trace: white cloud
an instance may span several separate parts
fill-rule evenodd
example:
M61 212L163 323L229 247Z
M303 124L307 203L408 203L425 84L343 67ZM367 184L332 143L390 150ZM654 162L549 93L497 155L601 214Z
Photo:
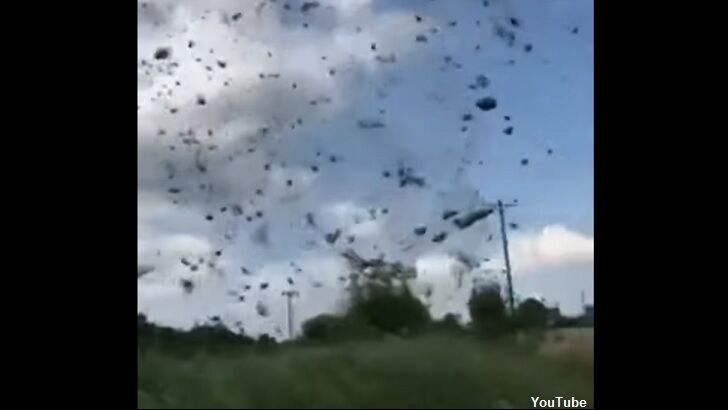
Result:
M443 1L409 6L368 0L328 0L304 18L295 1L286 13L281 3L232 0L155 0L139 15L139 59L149 63L140 67L138 95L139 261L156 269L139 280L139 308L162 322L186 326L211 314L220 314L225 321L242 320L247 331L273 333L273 327L285 323L281 288L286 288L292 260L304 270L295 279L302 296L296 300L297 320L335 309L345 286L337 277L348 270L337 254L349 245L366 258L386 252L387 259L419 264L424 285L434 287L433 312L436 316L451 311L463 312L471 280L461 288L455 287L455 263L446 253L457 250L488 256L497 244L482 241L495 226L487 219L466 230L458 230L440 216L444 208L464 209L474 207L481 198L462 169L464 160L473 161L482 155L480 137L489 138L502 125L492 116L484 115L469 123L470 133L460 133L460 120L476 96L466 84L483 71L493 78L493 92L497 94L497 57L488 15L503 13L494 7L484 9L480 4L464 2L458 9ZM426 188L400 188L395 176L399 166L410 167L427 179ZM253 291L243 304L227 293L251 283L254 290L263 280L271 283L267 292ZM355 125L361 117L381 116L387 127L380 130L360 130ZM253 309L258 300L271 304L270 320L262 320ZM158 46L172 47L172 57L161 62L151 57ZM180 278L195 279L195 291L187 296L179 287ZM343 234L336 244L326 244L322 235L340 228ZM426 45L413 41L417 33L437 28ZM223 19L241 10L244 16L235 24L222 24ZM186 131L193 130L199 145L182 144ZM249 240L265 225L267 244ZM194 272L179 261L206 259ZM381 64L374 56L396 54L396 63ZM487 60L472 50L477 42L489 49ZM449 234L445 243L433 243L431 238L440 231ZM314 212L318 229L305 224L306 213ZM464 67L461 71L442 62L448 55ZM474 179L487 180L488 167L477 169ZM242 217L230 215L233 203L245 209ZM414 236L414 226L427 225L427 235ZM425 17L426 24L415 23L413 6ZM481 14L482 28L464 22ZM259 79L259 73L278 73L279 79ZM446 28L450 19L462 21L456 30ZM199 93L206 96L205 106L195 104ZM206 164L206 173L199 172L198 157ZM377 209L377 219L370 220L369 209ZM341 160L334 165L328 159L333 153ZM248 277L240 273L243 266L254 273ZM325 96L330 102L309 104ZM382 177L384 169L392 173L390 180ZM227 62L224 69L217 67L218 59ZM246 220L260 210L264 216ZM207 269L212 260L219 269ZM261 126L270 131L263 138Z
M511 255L514 272L520 273L532 271L539 269L551 268L593 262L594 254L594 239L571 230L561 225L549 225L542 228L541 232L536 232L516 237L512 240Z

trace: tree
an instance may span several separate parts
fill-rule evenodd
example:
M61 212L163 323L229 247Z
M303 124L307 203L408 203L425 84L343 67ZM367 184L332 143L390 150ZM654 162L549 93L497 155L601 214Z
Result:
M516 312L516 320L519 327L526 328L542 328L546 326L548 319L548 310L544 304L536 299L532 298L529 298L518 305Z
M453 334L462 333L466 331L460 324L459 317L460 316L452 313L447 313L442 319L438 320L433 323L433 329L435 330Z
M386 333L390 333L404 335L419 332L431 322L429 312L419 299L414 296L406 286L399 288L370 284L364 297L351 308L349 314L361 319L368 325L372 326Z
M359 322L377 329L383 332L404 335L420 331L432 322L427 307L416 297L412 294L406 282L416 277L416 269L397 262L392 263L384 261L382 257L375 259L364 259L351 249L347 249L342 255L348 262L350 267L354 272L352 276L352 292L351 305L346 316L355 322Z
M323 314L305 321L302 326L304 339L314 341L340 341L354 339L364 339L376 337L382 335L379 331L373 327L366 324L362 318L349 314L342 316L338 316L327 314Z
M505 304L498 288L496 287L484 287L480 289L473 289L468 304L470 315L472 320L471 325L476 332L488 337L495 337L504 333L510 329L509 321L506 312Z
M334 334L342 321L342 319L333 315L327 314L322 314L305 321L302 326L304 338L312 340L323 340L331 338Z

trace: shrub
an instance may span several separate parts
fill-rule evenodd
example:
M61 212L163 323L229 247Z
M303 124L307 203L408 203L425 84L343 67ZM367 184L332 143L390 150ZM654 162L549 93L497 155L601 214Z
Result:
M547 325L548 317L548 310L543 303L530 297L521 303L516 310L516 322L520 328L543 328Z
M485 288L478 290L473 290L469 299L468 306L472 321L470 326L478 333L487 337L498 337L511 330L512 327L506 313L505 304L497 288Z
M409 290L406 286L399 288L388 286L371 285L363 298L353 305L348 314L351 317L362 321L366 324L386 333L405 335L416 333L425 328L431 321L428 309Z

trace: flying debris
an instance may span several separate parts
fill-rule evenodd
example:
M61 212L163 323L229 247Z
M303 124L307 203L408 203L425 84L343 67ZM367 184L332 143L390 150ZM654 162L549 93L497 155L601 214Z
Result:
M427 227L423 226L419 226L421 227L416 227L414 230L415 235L420 236L424 235L427 231Z
M354 242L355 240L355 236L353 235L347 237L347 243L350 244Z
M503 133L507 135L512 135L514 128L513 126L509 126L503 130Z
M198 270L198 266L196 265L192 265L191 267L190 265L190 270L194 272Z
M226 69L227 63L224 61L219 61L221 60L217 61L217 63L219 67L224 69L225 67Z
M415 37L416 42L420 42L425 43L429 40L427 38L424 34L420 34Z
M417 22L422 22L422 17L418 16L420 15L415 15L415 18Z
M376 43L371 43L371 47L370 45L372 51L376 51Z
M330 244L334 244L338 239L341 234L341 230L340 229L336 229L333 233L326 233L325 238L326 242Z
M531 52L533 48L532 44L526 44L524 47L524 51L527 52Z
M511 47L515 44L515 40L516 36L515 32L509 30L501 25L497 24L495 26L495 35L500 38L505 42L507 46Z
M473 119L473 115L469 113L462 115L462 121L466 121L464 122L471 121Z
M301 12L305 13L310 10L312 10L321 5L322 4L316 1L308 1L302 4L301 7Z
M158 60L163 60L168 58L171 56L172 50L170 47L159 47L161 48L157 48L154 54L154 58Z
M490 81L486 76L481 74L481 75L476 76L475 83L476 86L482 89L486 88L490 85Z
M400 180L399 187L405 187L409 185L415 185L419 187L425 187L425 180L423 177L419 177L411 174L411 170L408 169L404 174L400 171Z
M185 258L183 258L185 257L181 258L181 263L186 266L190 266L191 264L191 262Z
M384 178L389 178L391 175L392 174L388 171L383 171L382 175L383 175Z
M511 17L509 20L510 24L514 27L520 27L520 22L517 18Z
M180 284L186 293L191 293L194 289L194 284L191 280L185 279L180 280Z
M213 215L209 214L208 214L205 219L209 221L212 221L214 219Z
M526 158L521 159L521 162L520 162L522 166L527 166L529 164L529 160Z
M242 12L238 12L232 15L232 20L234 21L238 21L242 16Z
M489 111L496 108L497 106L497 101L495 98L491 97L485 97L478 100L475 105L481 110L484 111Z
M552 155L553 154L553 150L552 149L548 149L547 152L548 155Z
M267 224L263 224L254 232L251 239L256 243L263 246L267 246L269 243L268 228Z
M150 265L139 265L138 268L138 278L139 278L153 271L154 271L155 267Z
M396 58L396 54L392 53L388 55L378 55L376 56L376 60L382 63L396 63L397 59Z
M486 209L481 209L470 213L459 218L457 218L453 221L456 226L461 229L468 228L476 222L487 217L492 213L494 209L488 208Z
M447 210L443 212L442 217L443 220L446 220L458 214L460 212L453 210Z
M238 297L238 301L240 302L244 302L245 300L245 296L243 295L239 295Z
M514 230L518 229L518 224L513 222L511 222L510 224L509 222L509 227Z
M260 284L260 289L263 290L267 289L269 285L267 282L264 282Z
M510 121L511 119L511 117L507 115L505 115L504 118L505 121Z
M376 220L376 209L372 208L368 210L370 216L370 220Z
M316 225L313 213L310 213L310 212L306 214L306 219L307 225L315 228L316 226Z
M181 191L181 189L177 188L169 188L168 191L171 194L179 194Z
M287 280L287 281L289 284L290 285L294 285L294 282L292 278L288 277Z
M473 257L461 251L456 251L453 255L455 259L464 265L469 269L473 269L479 265L479 262Z
M364 120L359 120L357 123L358 127L364 129L369 129L384 128L385 124L382 122L378 120L370 119L366 119Z
M579 30L579 27L577 26L575 27L571 30L572 35L573 34L578 34Z
M442 232L436 235L432 238L432 242L439 243L443 242L447 237L447 233L446 232Z
M262 317L266 317L269 315L269 311L266 305L259 301L256 305L256 311L258 315Z

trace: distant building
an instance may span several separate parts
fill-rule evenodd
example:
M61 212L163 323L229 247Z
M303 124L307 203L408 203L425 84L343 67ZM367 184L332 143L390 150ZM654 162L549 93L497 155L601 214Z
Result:
M585 305L584 308L584 312L582 316L583 319L586 324L593 324L594 322L594 306L592 305Z
M558 322L561 317L560 307L556 306L554 307L547 308L547 325L551 326Z

